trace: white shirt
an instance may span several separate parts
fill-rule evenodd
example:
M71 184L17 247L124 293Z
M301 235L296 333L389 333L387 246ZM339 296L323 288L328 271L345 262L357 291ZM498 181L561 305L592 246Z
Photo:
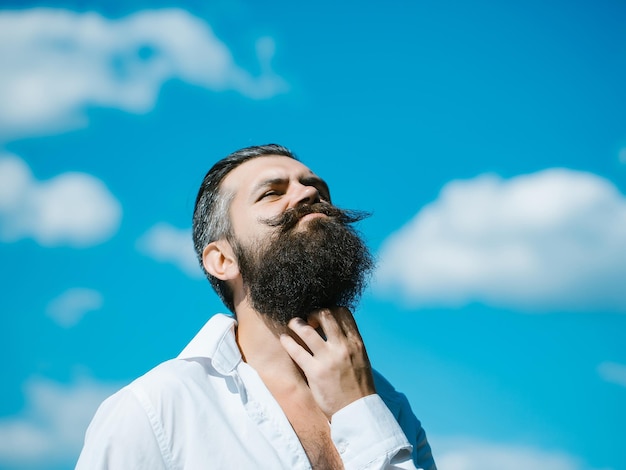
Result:
M87 430L84 447L77 464L76 469L143 469L158 470L223 468L232 469L310 469L311 465L299 440L284 413L254 369L244 362L235 339L233 318L219 314L211 318L177 358L163 363L130 384L103 402ZM332 439L347 469L416 468L411 457L412 447L394 416L378 394L359 399L334 414L330 426ZM435 468L424 433L409 408L413 426L417 423L414 443L429 460L425 467ZM407 414L407 410L396 409L397 414ZM396 407L402 408L402 401L395 401ZM391 387L385 381L382 387Z

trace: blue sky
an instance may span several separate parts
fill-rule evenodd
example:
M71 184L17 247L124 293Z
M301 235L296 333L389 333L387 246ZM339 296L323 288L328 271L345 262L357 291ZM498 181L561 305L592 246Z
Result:
M3 354L0 408L0 469L72 469L88 422L101 399L160 362L176 355L211 315L224 309L195 265L189 235L194 198L202 177L214 161L243 146L272 142L287 145L330 184L336 204L374 213L359 226L379 260L379 269L356 314L374 366L407 395L427 431L440 468L454 470L526 469L551 470L626 470L623 423L626 419L626 33L626 5L620 1L534 2L457 1L316 2L315 7L280 1L268 6L249 1L188 2L2 2L0 20L0 350Z

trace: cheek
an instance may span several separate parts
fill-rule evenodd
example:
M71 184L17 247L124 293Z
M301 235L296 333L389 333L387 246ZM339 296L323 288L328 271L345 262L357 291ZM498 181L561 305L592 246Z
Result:
M271 205L273 207L260 207L254 211L241 209L235 212L231 213L231 219L233 232L239 239L248 239L253 240L265 236L275 229L264 222L273 218L282 213L279 207Z
M244 246L249 247L257 246L269 237L273 233L275 229L260 221L254 218L247 221L243 221L237 225L233 224L233 234L238 243Z
M248 237L250 233L254 231L254 226L257 225L256 217L252 214L245 210L232 207L230 215L231 225L231 233L238 239L244 239Z

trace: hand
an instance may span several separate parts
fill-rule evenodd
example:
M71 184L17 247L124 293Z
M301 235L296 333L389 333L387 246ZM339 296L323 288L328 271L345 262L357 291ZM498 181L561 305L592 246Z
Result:
M282 345L293 360L304 373L313 396L320 408L330 421L333 414L349 404L363 397L376 393L371 368L363 342L351 312L342 306L336 308L319 310L309 315L307 323L300 318L294 318L287 325L301 341L302 345L289 335L283 334L280 339ZM316 328L321 328L326 338L321 337Z

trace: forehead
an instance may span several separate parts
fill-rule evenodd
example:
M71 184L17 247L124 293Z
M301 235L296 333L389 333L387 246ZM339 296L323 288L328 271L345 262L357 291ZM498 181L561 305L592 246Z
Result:
M225 193L231 193L236 196L241 190L252 189L257 182L269 179L284 179L297 178L315 175L307 166L296 160L288 157L275 155L267 155L254 158L243 163L228 173L222 182L221 187Z

